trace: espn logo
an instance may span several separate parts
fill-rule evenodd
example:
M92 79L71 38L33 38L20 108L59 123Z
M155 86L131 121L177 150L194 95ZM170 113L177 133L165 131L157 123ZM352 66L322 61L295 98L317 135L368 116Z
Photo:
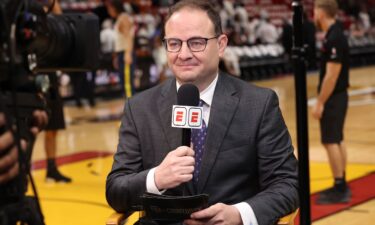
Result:
M172 127L179 128L202 129L202 119L203 107L187 106L174 105L173 107L172 116Z

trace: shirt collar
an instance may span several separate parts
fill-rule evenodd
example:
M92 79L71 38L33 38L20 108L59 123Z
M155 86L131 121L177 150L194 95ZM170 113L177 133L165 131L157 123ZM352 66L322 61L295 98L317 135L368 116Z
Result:
M213 98L214 93L218 79L218 74L215 78L206 89L201 92L200 93L200 99L204 101L208 106L211 106ZM177 80L176 81L177 92L181 85L179 84Z

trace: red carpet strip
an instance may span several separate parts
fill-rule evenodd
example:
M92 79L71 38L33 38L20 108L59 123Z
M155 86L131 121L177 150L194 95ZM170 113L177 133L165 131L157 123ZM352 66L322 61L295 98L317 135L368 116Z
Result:
M57 160L56 159L58 165L62 165L71 163L78 162L84 160L102 157L104 157L114 154L110 152L87 151L89 152L84 152L76 153L64 156L58 157ZM46 160L39 160L32 163L32 170L35 170L42 169L46 168Z
M316 200L318 196L318 193L313 194L311 197L311 218L313 222L318 220L332 215L355 206L366 202L375 198L375 172L373 172L368 175L349 182L349 185L352 191L352 198L350 202L346 204L319 205L315 204ZM296 225L300 224L299 223L299 214L296 218Z

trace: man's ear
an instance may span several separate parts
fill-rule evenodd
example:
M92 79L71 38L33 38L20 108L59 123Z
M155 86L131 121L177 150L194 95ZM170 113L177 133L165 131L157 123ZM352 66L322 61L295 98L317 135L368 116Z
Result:
M225 49L226 49L228 43L228 39L226 35L224 34L220 35L218 38L219 52L219 56L222 57L223 57Z

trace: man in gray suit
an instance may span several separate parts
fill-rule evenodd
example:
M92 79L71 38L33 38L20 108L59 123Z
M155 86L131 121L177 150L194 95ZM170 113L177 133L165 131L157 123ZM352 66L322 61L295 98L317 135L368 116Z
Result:
M228 40L226 35L222 34L220 18L208 1L182 0L171 8L165 24L165 36L164 41L167 52L169 66L175 75L175 79L171 79L126 101L120 132L120 138L112 169L107 179L106 190L107 201L118 212L130 211L132 206L140 205L140 195L147 191L159 194L182 195L184 191L183 185L196 179L195 188L187 188L188 194L209 193L209 207L192 214L190 219L183 222L187 224L245 224L260 225L273 224L281 217L295 210L298 204L297 166L290 137L279 108L276 94L271 90L257 87L220 72L218 68L219 58L223 56ZM184 83L192 83L198 87L203 105L203 118L207 128L207 135L204 140L203 155L200 160L193 148L181 145L181 129L171 128L172 106L177 104L177 90ZM195 163L201 160L200 167Z

